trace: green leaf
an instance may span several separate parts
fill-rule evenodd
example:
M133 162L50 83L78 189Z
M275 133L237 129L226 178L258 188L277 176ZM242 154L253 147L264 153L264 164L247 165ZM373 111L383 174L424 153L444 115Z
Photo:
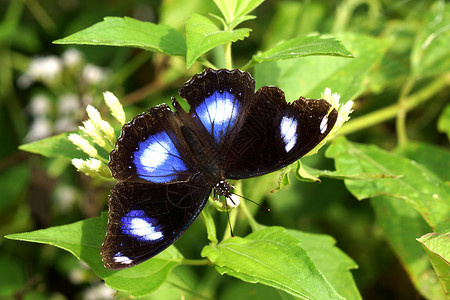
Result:
M260 283L280 289L294 296L313 299L338 299L342 298L317 268L307 251L299 245L300 241L283 228L279 227L269 227L253 233L244 238L236 237L230 238L220 243L217 247L207 246L202 250L202 256L207 258L216 265L217 271L221 274L227 274L247 282Z
M418 240L424 249L429 258L438 277L444 292L449 297L450 293L450 233L444 233L446 234L431 233L423 236Z
M194 62L203 54L217 46L243 39L249 35L250 29L244 28L233 31L221 31L209 18L196 14L195 14L186 21L186 31L187 49L186 62L187 68L191 67Z
M216 228L214 220L209 210L210 206L209 206L205 208L204 208L201 213L200 215L202 219L205 224L207 231L207 236L209 241L214 245L218 243L217 235L216 232Z
M349 270L358 268L358 265L354 261L338 248L335 246L336 242L332 237L326 235L307 233L295 230L287 230L288 233L299 241L298 245L306 251L313 261L316 266L319 270L335 289L338 293L348 299L361 299L361 295L360 295L351 273Z
M450 140L450 104L447 104L443 111L439 117L437 127L439 131L446 134L448 139Z
M400 153L408 158L421 164L438 176L444 181L450 181L450 152L447 148L441 147L431 144L420 142L414 142L410 141L404 148L400 149Z
M218 7L225 18L227 24L231 24L233 21L235 25L231 27L233 28L241 22L234 22L235 21L243 17L249 13L261 4L265 0L213 0Z
M266 61L275 61L316 55L325 56L339 56L353 58L354 56L343 46L341 42L333 38L325 38L318 36L312 36L308 37L299 37L285 41L266 51L253 55L252 59L246 67L247 68L251 67L252 65Z
M106 230L107 216L105 214L100 217L88 219L71 224L23 233L11 234L5 237L10 239L47 244L55 246L68 251L88 264L90 268L112 288L118 290L130 292L134 297L142 296L150 293L156 290L163 284L171 270L178 264L182 257L180 253L172 246L157 256L143 263L131 268L117 271L109 270L104 267L100 254L100 248L104 238Z
M345 138L338 138L327 150L327 155L335 159L336 169L347 174L374 173L382 173L388 175L402 176L398 178L365 181L345 180L346 188L357 198L362 199L376 196L385 195L403 200L417 210L434 230L439 231L447 231L450 227L450 201L450 187L432 172L423 166L400 155L387 152L373 145L361 145L347 141Z
M311 172L307 171L308 167L303 165L299 159L296 163L296 169L295 174L297 179L301 181L312 182L320 182L320 179L316 176L314 176Z
M96 45L121 46L141 48L148 51L158 52L170 55L178 56L182 56L186 55L186 44L182 35L170 26L165 24L156 24L149 22L145 22L127 17L122 18L118 17L105 17L104 20L65 38L54 41L57 44L77 44Z
M383 230L385 238L394 252L407 273L411 281L419 292L427 299L446 299L441 288L437 283L438 279L425 253L415 239L431 231L430 227L419 213L419 212L402 200L386 196L379 196L371 198L371 204L374 209L377 223Z
M358 95L363 92L366 86L363 83L365 78L368 73L378 62L381 58L386 45L380 40L372 37L348 33L348 34L336 36L356 58L352 59L345 59L341 57L325 56L312 56L294 59L260 63L255 66L255 78L258 87L265 85L275 85L281 88L286 94L286 99L291 100L298 99L300 95L309 98L320 98L322 93L327 86L333 91L340 94L343 102L353 99Z
M334 178L332 179L345 180L345 179L352 180L370 180L377 179L394 178L398 178L399 176L390 175L382 174L376 174L366 173L351 175L345 173L345 172L325 170L321 170L312 168L306 165L302 165L302 170L298 170L296 176L303 178L298 180L304 180L308 178L312 179L316 178L317 180L312 181L320 181L317 177ZM310 177L304 177L308 175Z
M435 1L432 6L430 11L426 11L424 23L420 28L421 29L415 40L411 55L411 62L413 74L418 77L429 76L447 72L450 68L450 61L448 58L450 55L450 48L447 46L450 45L450 28L449 24L450 16L450 5L449 5L443 1Z
M66 158L70 160L74 158L81 158L86 159L89 157L85 153L77 148L68 138L70 132L67 132L30 143L19 146L20 150L42 155L46 157L62 157Z

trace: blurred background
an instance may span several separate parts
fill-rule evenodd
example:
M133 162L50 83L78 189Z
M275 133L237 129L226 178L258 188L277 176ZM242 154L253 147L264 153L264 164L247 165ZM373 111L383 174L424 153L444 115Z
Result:
M193 13L220 13L212 0L171 0L163 1L145 0L109 1L71 0L0 0L0 183L0 299L109 299L114 295L88 268L69 253L51 246L7 240L2 237L7 234L57 226L96 216L107 209L107 195L113 183L94 180L76 171L69 161L63 158L48 158L18 150L18 146L60 133L75 130L87 117L84 109L89 104L99 107L102 113L108 112L102 101L102 93L107 90L114 92L125 106L127 120L151 106L164 102L168 103L181 84L204 68L198 64L186 71L184 58L164 56L136 49L116 47L55 45L52 41L65 37L100 21L106 16L128 16L145 21L166 23L183 33L183 22ZM243 24L252 29L250 37L233 45L234 66L243 65L257 50L265 49L281 40L314 32L327 33L351 31L383 39L391 43L381 63L385 78L368 78L363 94L356 101L354 118L395 102L409 72L409 56L418 28L425 26L422 17L435 1L391 1L383 0L361 1L293 1L267 0L252 13L258 17ZM244 190L251 199L264 198L272 213L258 212L257 219L260 223L332 235L337 241L337 245L358 263L359 268L352 273L364 299L421 299L403 268L383 238L383 232L376 224L370 201L357 201L347 191L342 181L323 179L321 184L302 183L292 178L290 187L277 193L270 193L276 186L276 175L254 181L271 183L264 189L254 189L251 181L244 183ZM431 107L410 113L409 133L416 139L439 145L448 145L447 137L436 130L436 121L448 98L438 97ZM350 140L375 144L384 149L391 149L396 146L395 123L391 121L349 135ZM199 258L201 249L207 242L202 222L198 221L176 244L186 257ZM227 299L230 289L249 290L254 286L228 277L216 289L217 299ZM319 154L302 161L310 167L334 170L333 162L325 158L322 149ZM198 278L207 271L197 266L185 274ZM219 228L226 231L226 218L219 216ZM224 54L218 49L209 53L211 60ZM346 21L337 22L338 16ZM154 295L148 299L159 299Z

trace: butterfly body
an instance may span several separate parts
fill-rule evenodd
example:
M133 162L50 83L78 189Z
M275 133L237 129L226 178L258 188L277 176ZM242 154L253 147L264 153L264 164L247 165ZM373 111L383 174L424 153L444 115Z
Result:
M267 86L260 88L255 94L255 82L249 73L236 70L216 70L208 69L194 77L180 88L180 96L189 102L190 109L187 113L173 97L172 102L175 112L165 104L150 108L147 112L137 116L123 127L121 136L117 142L116 149L111 152L109 167L114 178L120 181L112 189L109 199L109 212L106 238L101 250L102 257L106 267L113 269L126 268L145 261L167 248L190 226L204 207L213 188L218 195L231 198L231 187L227 180L248 178L269 173L293 163L313 148L329 133L337 118L337 112L326 101L301 98L291 103L285 102L284 94L279 88Z

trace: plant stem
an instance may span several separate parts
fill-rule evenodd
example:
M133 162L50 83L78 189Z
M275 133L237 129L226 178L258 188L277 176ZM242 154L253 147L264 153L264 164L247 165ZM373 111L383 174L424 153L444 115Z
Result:
M405 102L409 93L414 85L415 81L412 77L409 77L402 89L398 101L398 109L396 121L396 127L398 143L398 146L401 147L405 146L407 143L408 137L407 139L406 124L406 115L407 111Z
M245 200L240 202L240 208L241 208L243 213L245 214L247 218L252 231L258 231L256 230L260 229L260 224L256 221L248 208L246 201Z
M224 45L224 54L225 64L225 68L230 69L232 69L232 63L231 46L231 42L229 42Z
M348 122L337 132L337 136L342 135L346 135L375 125L396 117L400 108L398 103L368 114ZM450 72L438 78L414 94L404 99L404 108L405 112L411 110L420 104L429 100L431 100L434 95L447 86L450 85Z
M210 263L208 259L188 259L184 258L181 260L181 264L186 265L197 266L206 265L210 265Z

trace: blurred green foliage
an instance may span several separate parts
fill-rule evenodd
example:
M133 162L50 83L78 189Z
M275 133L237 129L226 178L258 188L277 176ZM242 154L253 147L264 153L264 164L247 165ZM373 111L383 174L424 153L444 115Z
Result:
M112 298L114 291L106 287L102 280L120 290L118 297L148 294L145 299L244 299L287 299L302 295L319 298L325 294L368 299L392 298L399 299L445 299L444 291L448 293L450 209L449 183L450 157L448 145L450 117L448 100L450 76L450 7L444 0L411 0L395 2L384 0L302 1L242 0L233 11L220 0L124 1L70 1L0 0L0 131L3 141L0 148L0 236L19 232L34 231L13 238L50 244L67 250L88 264L90 268L67 252L51 246L0 239L0 297L7 299L89 299ZM230 240L210 246L204 224L198 220L162 257L115 275L103 268L97 247L103 240L105 217L107 195L113 183L91 178L77 172L68 159L85 155L67 141L67 132L75 130L86 119L85 106L92 103L104 116L108 110L102 101L103 90L113 91L124 104L128 119L151 106L170 100L180 85L206 66L229 67L247 67L255 78L257 86L276 85L284 90L288 101L300 97L318 98L326 86L340 94L342 101L355 100L353 118L337 133L346 136L335 139L327 150L301 160L310 173L321 178L321 184L297 181L292 171L283 177L283 184L290 177L290 186L276 192L280 172L244 181L241 186L244 196L272 208L269 214L248 202L247 209L261 225L279 227L260 228L245 238L236 238L234 252L228 252ZM258 249L258 240L263 238L290 247L301 246L311 259L301 260L293 256L297 265L305 264L323 289L312 295L304 287L261 272L261 267L249 272L239 252L246 245ZM283 47L315 40L314 33L341 41L344 48L329 50L351 58L328 56L306 56L300 47L292 47L292 58L284 57ZM213 219L217 232L229 234L225 215L207 207L204 221L210 225ZM245 237L255 226L241 210L236 216L235 235ZM154 38L129 40L136 26L166 34ZM69 44L95 44L80 38L79 32L89 27L93 34L92 40L104 36L97 44L132 47L113 47ZM352 179L364 173L391 175L386 179L368 178ZM300 275L302 271L291 268L279 271L285 277ZM229 31L216 33L223 24L208 13L224 18ZM204 43L197 37L213 33L215 38ZM285 254L269 247L281 264ZM133 25L127 23L123 16L155 23L151 25L130 19ZM207 258L217 267L205 266L202 256ZM178 46L160 43L164 37ZM176 261L160 271L165 261ZM327 284L318 274L323 274L332 285ZM199 28L194 25L204 22L208 26ZM89 235L83 235L83 228L89 228ZM336 173L316 171L336 169ZM262 254L255 250L252 257ZM31 153L46 153L46 157ZM262 261L272 259L263 255Z

